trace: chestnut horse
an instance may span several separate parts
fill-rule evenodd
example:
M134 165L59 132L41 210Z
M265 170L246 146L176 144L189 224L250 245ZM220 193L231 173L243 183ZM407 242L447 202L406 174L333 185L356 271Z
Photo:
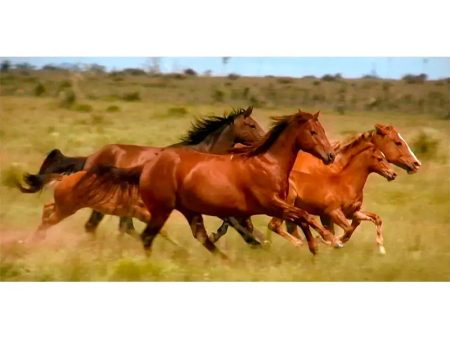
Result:
M338 151L342 144L346 144L356 139L362 138L367 141L373 143L377 148L383 152L386 157L387 161L405 170L410 174L416 173L419 170L421 163L417 158L407 143L393 125L376 124L374 129L355 136L342 142L337 142L334 148ZM335 170L336 172L340 170L338 163L334 163L329 166L325 166L316 158L307 153L299 153L293 168L294 170L306 173L312 173L318 170L324 170L328 172Z
M112 166L126 168L137 166L156 157L162 148L131 145L110 144L105 146L95 153L87 157L65 157L58 149L52 150L42 164L38 175L25 175L24 179L30 188L19 187L22 192L33 193L41 190L44 184L55 179L62 180L62 178L53 174L68 174L84 170L88 170L97 166ZM207 153L226 153L237 143L248 145L262 138L264 133L261 127L251 116L253 108L249 107L245 109L236 110L224 117L212 116L196 120L191 129L180 143L175 144L169 147L186 147ZM123 211L116 211L112 214L121 216L119 227L121 233L125 232L135 237L140 237L134 228L131 218ZM94 233L97 227L107 210L113 210L113 204L102 213L95 209L85 226L87 232ZM75 211L82 207L93 207L97 204L87 200L83 202L77 201L86 193L82 188L73 199L74 204L70 207L62 207L68 211ZM259 244L236 220L226 218L226 222L234 226L247 242L254 244ZM62 186L58 189L67 193L73 192L74 183L71 178L64 190ZM51 208L47 206L43 209L49 213ZM76 175L73 179L79 179L84 175ZM136 218L142 219L143 215Z
M223 217L231 216L247 218L252 215L263 214L290 220L302 227L306 227L303 222L310 224L326 239L335 245L340 246L339 242L331 233L315 222L311 215L300 209L290 205L285 201L288 191L288 178L298 152L302 150L307 151L320 158L326 165L334 161L334 154L322 126L318 120L318 113L314 115L300 111L296 114L275 119L275 124L261 141L238 154L228 155L213 155L194 151L184 148L165 148L155 160L149 162L143 167L139 185L142 198L151 215L151 219L142 234L144 248L149 250L155 237L159 232L174 209L180 211L186 218L196 239L211 252L219 252L213 242L208 238L203 222L202 214ZM280 227L275 227L271 229L297 246L299 241ZM316 246L310 245L311 253L316 253ZM129 170L120 170L128 176Z
M383 152L387 161L405 170L410 174L416 173L419 169L421 164L406 142L394 126L390 125L376 124L374 129L354 136L342 142L337 142L334 146L334 150L338 153L337 159L333 164L325 166L320 160L308 153L304 152L300 152L297 157L294 165L293 170L306 173L314 174L321 173L325 175L333 173L339 173L342 168L347 162L341 160L339 153L342 148L360 141L370 142ZM227 232L228 224L224 223L211 237L215 243L216 241ZM301 240L301 236L298 227L287 222L287 228L289 233ZM334 228L332 220L324 214L320 217L323 224L334 233ZM370 220L379 224L383 223L381 218L374 213L370 213ZM353 220L354 228L359 225L359 221ZM362 199L358 202L362 205Z
M396 178L396 173L389 167L389 163L382 152L375 147L372 143L364 141L352 143L339 153L337 161L343 166L340 172L326 173L322 172L308 174L293 170L290 175L291 189L288 200L296 206L316 215L327 217L342 228L345 232L339 239L344 243L349 240L356 227L354 225L362 220L369 220L375 223L377 231L377 242L380 253L385 253L382 232L382 224L373 212L360 211L363 198L363 189L369 174L374 172L381 175L390 181ZM281 219L272 219L272 226L281 224ZM352 225L348 222L347 218L353 221Z
M334 150L339 153L341 149L346 147L355 142L363 140L370 142L383 152L387 161L405 170L410 174L414 174L420 169L421 163L411 149L407 143L394 126L390 125L376 124L374 129L355 136L341 142L337 142L334 146ZM329 166L325 166L315 158L306 153L300 153L294 165L294 170L306 173L324 172L326 173L339 172L342 167L338 161ZM328 217L324 215L321 218L322 224L334 233L333 221ZM289 232L298 238L300 237L297 227L287 224ZM381 218L377 215L371 212L371 220L381 223ZM353 221L355 227L359 225L358 221ZM362 205L362 199L358 202Z

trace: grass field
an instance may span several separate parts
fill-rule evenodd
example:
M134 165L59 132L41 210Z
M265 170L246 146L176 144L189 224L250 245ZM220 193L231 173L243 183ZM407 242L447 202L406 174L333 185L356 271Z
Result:
M321 120L330 139L340 139L372 128L375 123L393 123L409 143L413 144L423 164L419 174L409 175L397 168L398 178L393 183L374 175L369 178L365 198L365 209L377 212L384 219L387 256L380 256L376 250L374 225L364 222L346 246L338 250L321 246L319 256L313 258L306 247L295 248L276 235L271 235L272 245L264 249L252 249L232 230L217 244L231 259L227 264L210 255L192 236L189 227L178 213L173 214L166 225L167 232L181 244L180 249L160 238L156 239L151 257L146 257L140 244L130 238L117 236L117 217L106 217L100 226L95 241L84 234L83 225L91 211L83 210L51 229L46 240L37 244L21 244L17 242L30 234L39 223L42 205L51 199L51 191L26 196L11 186L12 176L24 171L35 172L48 151L56 147L68 155L87 155L107 143L125 143L162 146L175 142L188 128L194 116L223 113L238 104L247 105L251 103L240 97L238 101L204 94L206 83L217 80L210 78L183 79L191 82L185 87L171 88L172 78L164 88L162 79L154 80L163 88L125 78L108 87L100 82L78 85L69 77L68 84L76 93L75 101L65 105L56 89L50 86L51 79L37 73L27 82L15 75L5 80L6 74L1 77L3 87L0 98L0 163L1 167L0 208L0 279L11 281L77 280L138 280L161 281L185 280L198 281L210 280L265 281L341 281L345 280L372 281L450 280L450 208L449 119L444 119L440 102L433 111L433 101L424 101L425 110L412 113L398 106L387 108L382 105L375 110L359 109L357 103L368 98L357 98L355 107L344 110L324 105L318 102L289 99L277 98L267 103L259 99L253 115L267 130L270 116L296 112L297 108L322 110ZM269 219L265 216L256 216L254 224L264 232ZM141 90L139 99L120 96L118 83L122 91ZM207 231L215 230L220 224L218 219L206 217ZM33 93L34 84L42 79L46 94ZM427 83L423 85L448 92L448 82L439 85ZM163 97L147 92L155 89L164 93ZM414 142L421 134L426 136L426 141ZM282 89L274 86L274 93L283 93ZM137 228L143 230L143 224L135 220ZM21 83L33 84L22 90ZM423 142L430 146L419 150ZM404 86L397 90L407 92ZM355 88L350 81L347 87Z

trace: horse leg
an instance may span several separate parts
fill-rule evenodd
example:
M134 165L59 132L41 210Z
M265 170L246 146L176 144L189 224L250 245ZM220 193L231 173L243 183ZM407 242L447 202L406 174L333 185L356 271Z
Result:
M120 217L119 226L119 233L122 235L126 233L134 238L140 238L140 236L134 227L132 218L128 217Z
M310 230L310 226L306 223L302 222L299 222L301 223L297 226L301 228L306 238L310 252L314 255L316 255L318 250L317 242L316 241Z
M384 255L386 252L384 245L383 230L383 223L381 217L380 217L376 214L372 212L364 211L358 211L354 213L354 220L355 218L359 221L364 220L372 221L370 222L374 223L376 228L377 234L376 240L380 254ZM357 225L353 227L356 229Z
M283 219L281 218L273 217L271 221L270 221L268 225L268 229L274 232L283 237L293 244L295 247L300 246L304 243L302 241L292 235L288 232L282 228Z
M160 210L152 213L152 217L147 223L147 225L141 235L141 239L143 243L144 249L149 256L153 240L160 231L170 215L172 210L167 211ZM155 211L157 210L155 207Z
M277 213L281 213L280 218L289 220L300 226L300 222L305 222L311 226L318 231L324 239L329 241L336 247L341 247L342 245L338 239L327 230L320 225L316 223L313 217L305 211L297 207L290 205L281 199L276 196L273 200L274 206L278 208ZM301 244L299 240L282 229L281 225L283 221L279 220L277 223L270 222L268 226L276 229L272 230L278 233L292 242L297 246Z
M85 231L90 234L95 234L95 232L99 224L104 217L104 214L97 211L93 210L90 217L89 218L85 225Z
M216 233L212 233L209 237L210 241L211 241L214 243L218 241L222 236L226 234L229 226L228 218L224 218L223 221L222 225L218 228Z
M253 233L253 225L249 219L250 218L238 219L231 217L227 218L227 219L229 223L232 227L236 229L236 230L245 241L247 244L254 245L261 245L261 243L254 238Z
M245 224L246 228L249 229L252 234L253 234L254 238L262 244L266 244L269 243L269 242L263 234L262 232L255 228L252 222L250 216L242 221L243 224Z
M41 223L34 233L31 240L36 241L43 240L46 236L47 229L54 225L58 224L62 220L71 215L62 213L60 209L57 207L56 203L50 203L43 206L43 210Z
M296 224L288 220L285 221L287 231L294 236L300 240L302 240L302 237L300 233L299 228Z
M227 259L227 256L221 252L209 238L206 231L204 225L202 216L203 215L187 211L181 211L187 220L191 228L194 237L209 251L214 254L218 254L222 259Z
M344 230L344 234L339 237L340 240L344 243L348 241L348 240L351 236L354 230L350 223L344 214L341 209L336 209L329 213L328 214L329 218L330 217L331 221L335 223L339 226Z
M335 233L334 225L331 219L326 215L320 215L320 218L322 225L334 235Z

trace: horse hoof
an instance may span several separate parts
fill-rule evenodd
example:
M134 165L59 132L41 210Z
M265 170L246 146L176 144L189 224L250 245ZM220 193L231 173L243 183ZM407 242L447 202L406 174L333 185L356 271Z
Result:
M379 253L382 255L386 255L386 251L384 247L385 246L380 246L379 249Z
M344 246L342 242L335 242L334 244L334 248L343 248Z

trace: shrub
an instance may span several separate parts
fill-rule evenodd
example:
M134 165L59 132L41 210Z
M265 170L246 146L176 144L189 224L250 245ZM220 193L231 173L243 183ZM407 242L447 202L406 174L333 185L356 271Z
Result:
M76 96L73 90L71 89L67 89L62 91L61 91L58 96L59 104L61 107L65 107L66 108L70 107L74 104L76 100Z
M106 108L106 112L116 112L120 111L120 107L116 105L111 105Z
M408 74L404 76L403 76L402 80L409 84L416 84L425 82L427 80L427 76L426 74L422 74L416 75Z
M284 78L279 78L277 81L278 83L283 84L289 84L293 82L293 79L291 78L286 77Z
M140 93L136 91L134 92L130 92L123 94L122 99L125 101L137 101L141 100Z
M197 76L197 72L194 70L190 68L186 69L184 71L185 76L186 75L193 76Z
M42 83L38 83L34 88L34 95L36 96L40 96L46 92L46 88L45 87Z
M428 133L422 130L412 141L411 145L415 153L419 156L428 158L432 158L436 157L438 149L439 144L439 140Z
M17 183L20 182L20 178L21 174L19 166L15 165L10 165L1 171L1 184L6 187L13 188L15 188Z
M65 90L63 89L71 88L71 82L67 80L64 80L60 82L58 86L58 91Z
M321 81L319 80L314 80L313 83L314 86L319 86L321 83Z
M234 73L230 73L228 76L229 79L234 80L238 79L240 76L239 74Z
M144 70L136 68L127 68L123 70L123 73L125 73L136 76L139 75L144 75L147 73Z
M93 107L89 104L78 104L73 107L73 108L75 111L84 112L91 112L93 111Z
M186 108L182 107L172 107L168 109L168 114L173 116L174 115L182 116L188 114L188 110Z
M340 73L336 73L338 74L332 75L328 74L324 75L321 79L325 81L330 81L328 82L336 81L342 79L342 77Z
M225 94L222 90L218 89L215 89L213 92L212 97L213 95L213 100L216 102L223 102L225 95Z

